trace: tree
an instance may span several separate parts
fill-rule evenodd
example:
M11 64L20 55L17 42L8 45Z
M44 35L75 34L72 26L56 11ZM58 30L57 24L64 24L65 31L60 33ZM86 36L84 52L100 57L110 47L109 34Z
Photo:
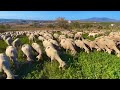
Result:
M80 28L80 23L77 21L71 23L71 28Z
M53 24L49 24L48 23L47 28L51 28L54 29L55 27L55 25Z
M56 19L56 26L62 29L69 29L69 26L68 21L63 18L60 18L60 17Z

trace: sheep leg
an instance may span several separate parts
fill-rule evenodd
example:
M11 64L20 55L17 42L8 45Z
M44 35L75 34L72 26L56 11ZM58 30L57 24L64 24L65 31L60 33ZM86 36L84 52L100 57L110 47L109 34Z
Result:
M40 54L36 57L39 61L41 58L41 54Z
M51 67L52 65L54 58L55 57L51 57Z
M84 46L83 48L85 49L85 52L89 53L89 49L88 48Z
M117 57L120 57L120 53L117 53Z
M68 52L68 49L66 49L66 52Z
M64 66L65 66L65 62L63 61L59 63L60 65L59 64L59 69L63 69L61 70L65 69Z
M5 73L6 73L7 77L6 79L14 79L14 75L13 74L10 70L9 68L11 67L5 65L5 63L3 63L3 67L2 68Z
M27 61L33 61L33 59L31 57L27 56Z
M14 64L17 69L19 68L17 60L17 58L13 57L10 58L13 60Z

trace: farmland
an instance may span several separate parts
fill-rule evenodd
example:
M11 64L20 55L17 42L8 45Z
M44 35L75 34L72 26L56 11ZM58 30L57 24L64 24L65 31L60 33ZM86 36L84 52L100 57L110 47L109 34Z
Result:
M43 47L42 42L37 39L36 38L36 42L43 48L41 48L43 52L42 59L43 60L38 61L34 56L34 61L30 66L26 63L26 58L25 58L21 55L23 54L20 48L19 47L18 54L18 61L20 65L20 68L16 70L11 61L11 69L15 75L19 75L16 77L19 79L115 79L120 78L120 58L115 55L108 54L107 52L102 52L104 51L99 52L95 50L91 51L89 54L83 51L85 50L81 49L80 49L75 56L71 55L72 54L68 51L67 53L64 49L62 49L62 53L60 56L62 59L63 60L66 62L67 66L62 70L58 68L58 63L59 62L55 61L51 64L50 59L51 58L47 57ZM0 53L4 53L7 46L7 44L2 40L0 40ZM22 36L21 35L20 40L24 45L26 43L31 45L31 44L26 36ZM84 37L87 39L94 40L95 38L86 36L89 34L83 34L83 38ZM33 54L36 55L36 53Z

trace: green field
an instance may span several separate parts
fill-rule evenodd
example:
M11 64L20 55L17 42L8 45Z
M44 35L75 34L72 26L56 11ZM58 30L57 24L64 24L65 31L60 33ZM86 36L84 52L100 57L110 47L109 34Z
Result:
M115 55L111 55L105 52L98 52L94 50L94 51L89 53L89 54L86 53L82 50L81 50L74 56L71 55L70 52L66 52L64 51L66 50L62 49L63 54L60 55L62 59L63 60L65 61L67 65L65 69L63 70L59 69L58 67L59 65L57 61L54 61L51 65L50 58L47 57L45 52L44 49L45 48L42 48L43 53L43 58L41 61L37 61L36 57L34 62L30 65L24 62L26 62L26 58L23 58L23 54L21 50L19 48L18 53L18 61L20 65L20 68L17 70L16 70L11 61L11 69L15 75L18 75L17 79L116 79L120 78L120 58L119 58ZM0 53L5 52L7 45L4 41L0 40ZM28 42L28 38L26 37L21 37L20 39L23 44L26 43L30 44L30 45L32 44ZM37 43L39 43L41 47L43 47L42 44L41 42L37 40ZM88 38L86 34L83 36L86 38ZM88 39L94 40L94 38L90 38ZM36 56L36 53L35 54Z

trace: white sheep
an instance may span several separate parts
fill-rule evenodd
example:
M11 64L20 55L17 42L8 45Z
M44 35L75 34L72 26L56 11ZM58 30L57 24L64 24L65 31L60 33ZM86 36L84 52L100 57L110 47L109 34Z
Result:
M45 38L42 36L40 36L39 35L38 40L43 41Z
M15 47L11 46L9 46L7 47L5 52L8 57L13 61L16 68L18 68L18 63L17 59L18 57L18 53Z
M32 34L28 37L29 41L30 43L30 41L35 42L35 36Z
M21 42L19 38L17 38L12 42L12 46L16 47L16 48L20 46L21 46Z
M11 39L13 38L9 37L4 41L9 45L11 45L13 40Z
M27 56L27 61L33 61L33 55L32 48L29 44L25 44L21 46L23 47L21 49L23 53Z
M61 45L62 48L63 46L64 50L65 48L67 53L67 50L70 50L73 55L74 55L78 52L75 50L75 45L73 41L74 40L68 39L61 39L60 45Z
M74 37L74 39L81 39L82 38L82 34L84 33L80 32L77 32Z
M94 37L99 34L97 33L89 33L88 37L89 36L90 38L90 36Z
M59 63L59 68L62 68L66 65L64 61L62 60L61 59L56 49L52 46L47 46L45 50L45 51L47 55L47 56L51 58L51 63L53 60L57 60Z
M59 46L58 42L57 41L52 39L48 39L48 41L57 46Z
M40 60L42 55L42 51L40 45L36 43L32 43L32 47L38 52L39 55L35 58L39 58L37 59Z
M45 40L42 42L44 47L45 48L48 46L53 46L53 44L47 40Z
M76 46L77 46L85 50L85 52L89 53L89 49L88 49L83 41L79 40L75 40L75 42Z
M10 65L8 57L3 53L0 53L0 72L4 71L4 72L7 76L6 80L7 79L15 79L13 74L10 69Z
M56 40L59 36L59 34L55 33L53 35L55 39L56 37Z

